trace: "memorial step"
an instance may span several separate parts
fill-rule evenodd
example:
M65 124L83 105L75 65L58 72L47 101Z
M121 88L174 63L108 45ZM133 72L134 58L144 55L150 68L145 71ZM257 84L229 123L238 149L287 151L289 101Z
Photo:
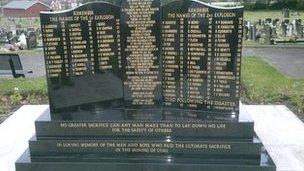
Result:
M254 125L250 117L246 113L242 111L239 118L238 122L234 121L220 121L212 120L214 121L186 120L163 120L160 118L152 121L138 120L133 120L120 116L113 116L113 113L105 113L103 116L103 120L94 120L90 121L86 120L72 120L74 121L59 120L51 121L49 112L44 113L35 123L37 137L43 139L50 137L96 137L94 138L109 136L134 137L138 136L143 137L157 137L161 138L168 137L187 137L210 138L223 138L246 139L252 139L254 132Z
M55 161L49 160L45 162L39 161L41 162L34 161L32 160L28 151L26 151L18 160L16 163L16 171L55 171L90 171L94 170L105 171L178 171L221 171L275 171L276 168L273 162L265 150L261 154L261 158L260 162L256 164L240 163L236 163L228 160L221 163L208 161L208 163L194 160L196 159L187 159L175 160L174 158L160 159L155 161L151 160L146 160L135 158L127 158L105 159L104 161L92 162L78 160L73 161L58 157ZM74 158L78 158L75 155Z
M76 139L68 140L60 139L38 140L34 138L29 143L30 151L32 156L41 156L80 155L102 155L107 156L111 155L116 156L140 155L145 156L145 155L174 156L183 156L202 157L203 155L211 157L226 158L246 158L259 159L262 145L257 139L252 142L234 141L225 140L219 141L205 140L207 141L173 141L169 139L167 141L149 140L141 139L137 140L113 139L106 140L88 139Z

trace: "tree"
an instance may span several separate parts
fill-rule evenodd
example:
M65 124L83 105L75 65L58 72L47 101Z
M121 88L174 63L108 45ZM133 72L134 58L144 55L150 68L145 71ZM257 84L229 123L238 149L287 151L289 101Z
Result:
M297 0L297 8L303 10L304 8L304 0Z

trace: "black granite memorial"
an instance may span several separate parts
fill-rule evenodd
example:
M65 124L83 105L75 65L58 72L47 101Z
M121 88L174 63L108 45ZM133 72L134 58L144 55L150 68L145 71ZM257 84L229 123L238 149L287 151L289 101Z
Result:
M107 171L187 171L275 171L275 166L253 129L253 123L245 111L240 109L239 101L241 57L243 26L243 8L218 8L194 0L180 0L162 3L158 0L123 0L119 5L103 2L86 4L73 10L56 13L52 12L42 13L41 18L50 105L50 111L43 114L36 122L36 133L29 143L29 148L16 163L16 171L90 171L94 170Z

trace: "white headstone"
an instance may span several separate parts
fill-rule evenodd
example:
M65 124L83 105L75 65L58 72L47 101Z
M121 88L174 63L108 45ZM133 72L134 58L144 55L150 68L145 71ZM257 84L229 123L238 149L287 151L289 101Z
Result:
M25 34L23 32L19 37L19 41L21 45L26 46L27 45L26 38Z

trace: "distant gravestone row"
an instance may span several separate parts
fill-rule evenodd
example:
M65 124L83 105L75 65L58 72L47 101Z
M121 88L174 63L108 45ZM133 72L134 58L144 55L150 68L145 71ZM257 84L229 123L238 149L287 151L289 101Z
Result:
M301 19L296 19L292 20L286 19L280 22L280 20L278 19L274 19L268 18L264 20L258 20L258 22L244 21L244 39L247 40L258 41L256 42L262 41L267 44L274 44L276 40L277 41L283 40L286 39L294 39L295 42L299 41L303 41L304 35L304 26Z
M18 43L21 43L22 45L26 45L27 50L28 49L32 49L37 48L38 44L38 39L41 39L42 34L40 28L37 29L33 28L22 29L21 25L17 25L14 27L8 31L8 30L1 28L0 29L0 42L2 45L7 44L14 45Z

